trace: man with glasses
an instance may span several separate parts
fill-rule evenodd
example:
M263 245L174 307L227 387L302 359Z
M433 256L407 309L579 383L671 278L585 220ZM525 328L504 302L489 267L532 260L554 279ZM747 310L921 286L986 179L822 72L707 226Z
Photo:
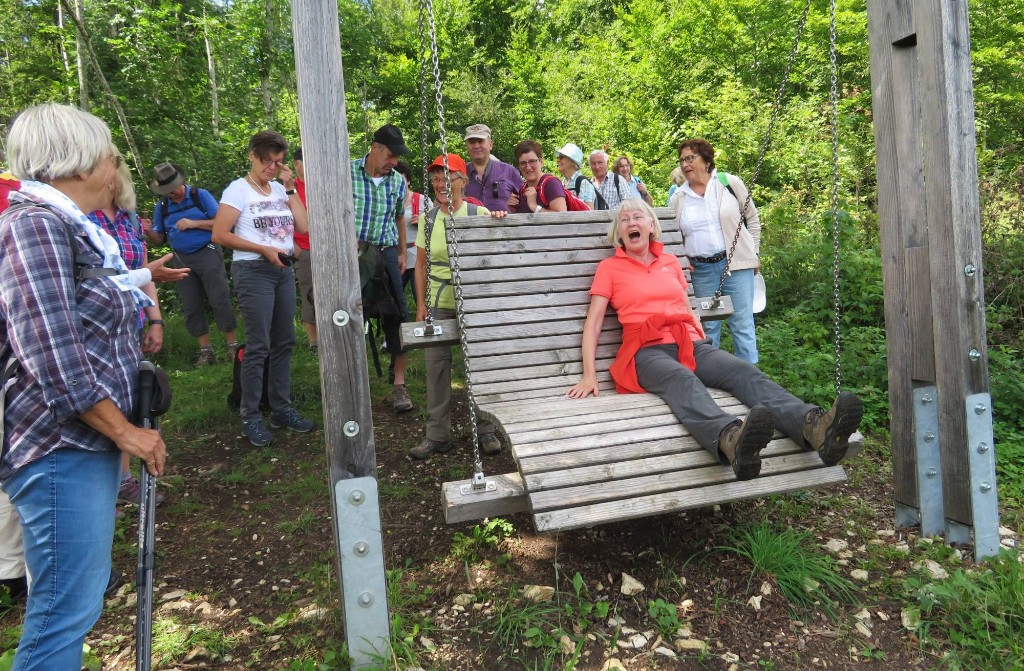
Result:
M471 161L471 168L469 172L469 180L464 193L467 199L476 199L491 211L504 211L508 209L509 195L518 193L523 183L519 171L513 166L503 162L490 154L494 147L490 128L483 124L475 124L467 127L465 138L466 149Z
M631 198L642 198L635 185L631 181L627 181L617 174L608 172L608 154L602 150L594 150L588 157L590 167L594 177L594 186L605 202L607 210L615 210L623 200Z
M404 220L404 206L406 195L405 179L394 169L400 157L409 152L401 132L395 125L381 126L374 134L370 150L364 157L352 161L351 168L357 237L361 241L376 245L380 248L390 278L395 299L402 313L400 318L382 318L387 350L391 357L390 371L393 375L393 407L396 412L408 412L414 407L404 383L407 358L400 345L400 324L408 319L405 296L402 292L402 277L406 263L406 228Z

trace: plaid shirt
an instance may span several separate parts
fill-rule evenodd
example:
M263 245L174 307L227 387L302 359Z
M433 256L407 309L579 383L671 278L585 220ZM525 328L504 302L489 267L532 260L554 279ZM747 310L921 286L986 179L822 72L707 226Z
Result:
M613 210L617 208L623 200L631 198L641 198L636 186L632 181L628 181L615 173L609 172L600 186L595 185L597 193L600 193L606 202L609 210Z
M366 156L351 162L351 173L353 188L353 197L358 239L376 244L382 247L396 246L399 241L396 218L404 214L404 207L406 188L402 175L393 170L382 178L378 186L364 170Z
M105 278L84 279L76 288L74 278L74 256L68 244L68 226L75 234L78 256L89 260L91 266L102 266L102 258L88 243L81 225L48 209L9 209L0 218L0 358L5 359L13 352L22 368L7 396L4 418L4 455L0 463L0 480L6 479L18 468L64 447L98 451L117 449L112 441L76 418L102 400L109 398L127 416L133 407L137 372L141 356L135 324L137 309L133 296ZM23 194L12 194L12 202L31 201Z
M143 230L137 217L133 218L128 211L118 208L112 222L103 210L96 210L87 215L90 219L105 230L117 242L123 259L127 267L132 270L139 269L145 265L146 255L146 249Z

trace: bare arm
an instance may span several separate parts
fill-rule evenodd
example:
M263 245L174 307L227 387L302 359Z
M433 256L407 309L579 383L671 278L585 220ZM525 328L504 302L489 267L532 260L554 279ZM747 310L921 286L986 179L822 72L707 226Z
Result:
M428 299L426 295L427 281L427 267L426 250L422 248L417 248L417 257L414 278L414 285L417 304L417 310L416 317L417 321L421 321L425 319L427 315Z
M163 475L166 458L166 447L158 431L150 429L142 429L131 424L112 401L108 398L100 401L78 416L85 424L114 441L119 450L132 456L138 457L145 462L150 473L154 475Z
M262 255L272 264L281 268L285 267L278 256L280 250L275 247L261 245L248 241L233 233L232 229L237 222L241 213L238 209L222 203L214 220L214 225L211 239L216 244L233 249L243 251L250 251Z
M595 363L597 343L609 302L607 297L592 294L591 300L583 330L582 349L583 376L580 382L567 391L567 395L572 398L584 398L592 393L595 397L599 395Z

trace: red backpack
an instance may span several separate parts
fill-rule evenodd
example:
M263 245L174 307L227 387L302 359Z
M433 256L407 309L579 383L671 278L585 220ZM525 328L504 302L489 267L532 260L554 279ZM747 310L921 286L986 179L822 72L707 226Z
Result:
M588 205L569 190L565 190L565 195L567 211L588 211L591 209ZM548 203L544 195L544 187L548 179L554 179L552 175L543 174L536 188L537 189L538 199L542 207L547 207ZM526 187L525 184L523 188L520 192L520 198L524 198L523 193Z

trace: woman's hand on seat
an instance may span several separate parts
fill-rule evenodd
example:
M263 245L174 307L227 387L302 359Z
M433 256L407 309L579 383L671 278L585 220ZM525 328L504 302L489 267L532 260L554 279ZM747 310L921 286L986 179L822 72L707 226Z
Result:
M566 395L572 398L582 399L593 393L596 398L599 394L598 385L596 379L584 377L581 381L567 391Z

